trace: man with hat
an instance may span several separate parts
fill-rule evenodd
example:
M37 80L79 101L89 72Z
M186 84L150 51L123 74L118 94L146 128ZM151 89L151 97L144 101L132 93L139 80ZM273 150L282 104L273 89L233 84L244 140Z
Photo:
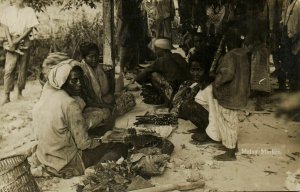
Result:
M154 44L155 52L157 58L148 68L144 69L141 73L136 76L135 81L143 85L151 83L153 88L161 95L163 95L165 104L169 105L174 95L177 91L181 83L182 83L190 78L189 70L188 65L185 60L180 54L171 52L172 46L170 40L166 39L157 39Z

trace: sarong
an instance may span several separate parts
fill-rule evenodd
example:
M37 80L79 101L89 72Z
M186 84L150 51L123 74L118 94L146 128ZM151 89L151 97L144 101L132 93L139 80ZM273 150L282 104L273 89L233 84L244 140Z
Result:
M218 102L213 96L212 85L210 85L203 90L199 91L194 100L201 105L207 110L209 111L209 123L206 129L207 135L212 139L216 141L221 141L224 146L229 149L233 149L236 147L238 130L238 110L227 109L221 106Z

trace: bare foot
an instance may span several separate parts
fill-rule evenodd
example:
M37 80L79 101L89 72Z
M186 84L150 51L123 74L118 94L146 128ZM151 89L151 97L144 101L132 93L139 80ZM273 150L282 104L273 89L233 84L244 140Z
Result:
M18 94L17 97L18 100L24 99L23 98L22 94Z
M213 157L214 160L221 161L235 161L236 159L235 153L235 149L231 149L227 150L224 154L218 155Z
M256 105L255 107L255 111L264 111L264 107L263 109L261 105Z
M186 132L191 133L203 133L201 132L202 130L198 128L193 128L195 129L191 129Z
M19 100L23 98L22 94L22 90L18 90L17 99Z
M9 98L5 98L1 101L0 106L6 105L5 104L10 102L10 99Z
M194 141L201 145L202 144L217 143L221 143L216 141L215 141L212 139L204 132L205 133L196 133L192 134L191 138L194 140L192 141Z

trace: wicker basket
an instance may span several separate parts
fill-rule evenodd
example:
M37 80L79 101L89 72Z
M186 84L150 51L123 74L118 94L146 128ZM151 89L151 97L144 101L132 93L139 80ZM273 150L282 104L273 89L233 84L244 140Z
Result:
M0 159L0 192L38 192L40 191L35 181L33 176L30 171L30 166L28 162L26 157L19 155L17 156L13 156Z

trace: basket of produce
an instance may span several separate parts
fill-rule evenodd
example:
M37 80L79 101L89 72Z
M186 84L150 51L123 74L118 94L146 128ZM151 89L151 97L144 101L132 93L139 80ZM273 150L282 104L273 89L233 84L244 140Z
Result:
M26 157L21 155L16 155L18 156L12 156L0 159L0 192L38 192L40 191L38 187L30 170L30 166L28 162Z

